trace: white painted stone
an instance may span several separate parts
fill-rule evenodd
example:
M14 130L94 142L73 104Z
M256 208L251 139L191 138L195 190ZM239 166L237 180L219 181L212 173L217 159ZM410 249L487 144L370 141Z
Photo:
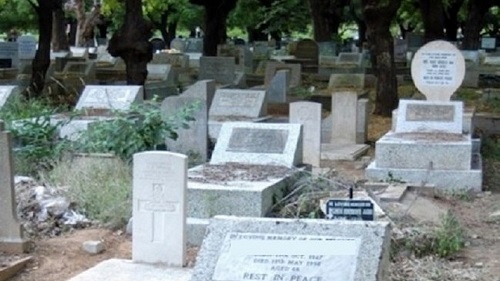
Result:
M133 230L132 253L134 262L155 263L183 267L186 263L186 209L187 169L188 158L184 155L161 151L148 151L135 154L133 158Z
M334 92L332 95L332 134L331 143L338 144L356 144L357 109L357 104L358 96L357 92L349 92Z
M302 125L298 124L281 124L259 123L228 122L223 124L211 159L210 164L222 164L230 162L246 164L269 165L276 165L292 167L302 163Z
M320 103L310 102L295 102L290 104L290 111L289 123L295 123L302 124L303 128L303 162L306 164L310 164L314 167L320 167L321 143L321 114L322 106Z
M6 104L9 99L18 93L18 86L0 86L0 108L1 108Z
M98 254L104 251L104 246L102 242L103 241L85 241L84 243L83 241L82 247L84 251L90 254Z
M462 54L452 43L440 40L436 40L428 43L419 49L416 53L412 61L411 68L412 77L416 87L430 101L449 101L454 92L459 88L462 83L465 73L465 61Z
M86 108L111 109L114 110L128 110L133 102L142 102L143 98L143 90L142 86L86 86L75 108L79 110Z
M249 117L254 118L263 116L266 111L265 103L266 93L264 90L251 90L229 89L217 89L209 111L209 117L220 116L228 116Z
M400 100L395 131L398 133L415 132L420 132L435 133L439 132L461 134L463 130L463 103L459 101L448 102L407 100Z

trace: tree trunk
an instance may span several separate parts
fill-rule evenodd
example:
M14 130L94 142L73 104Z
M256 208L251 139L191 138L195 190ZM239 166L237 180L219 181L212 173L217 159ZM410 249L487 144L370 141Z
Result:
M498 5L500 1L488 0L469 0L468 7L468 15L464 29L464 38L463 42L462 49L467 50L476 50L480 48L480 32L483 26L484 21L483 20L485 15L488 11L493 5Z
M366 42L367 38L366 39L367 27L366 22L363 20L359 20L357 21L358 29L358 34L359 42L358 42L361 52L363 45L363 43Z
M443 20L444 18L445 36L446 40L451 41L457 41L457 34L459 25L458 18L458 14L462 6L463 2L463 0L451 0L445 10Z
M167 26L167 32L168 34L166 43L170 48L170 42L171 44L172 40L176 38L176 34L178 22L177 20L170 22Z
M53 14L52 35L52 49L54 52L63 51L70 51L68 39L66 32L64 13L63 8L54 10ZM61 2L61 8L62 6L62 1L58 1Z
M203 42L204 43L203 50L203 56L217 56L217 45L225 43L227 38L226 31L226 22L230 11L236 7L237 0L221 0L217 1L207 0L190 0L191 4L202 5L205 9L204 26L205 26Z
M147 77L147 64L152 58L152 46L148 39L152 36L152 25L143 18L142 7L141 0L125 0L126 12L124 24L121 27L112 37L109 42L108 52L115 57L120 57L125 61L126 67L127 85L144 85Z
M313 22L314 38L318 42L322 42L331 41L333 35L338 34L338 29L342 20L343 8L348 5L348 1L342 0L310 0L308 1L311 12Z
M249 42L262 41L268 41L268 35L265 31L265 29L268 27L263 24L258 27L252 26L247 27L248 39Z
M101 17L100 6L101 5L95 5L90 13L85 19L81 33L81 45L87 47L94 46L95 33L94 30L97 25L102 23Z
M75 46L80 47L82 46L83 42L82 34L84 29L84 26L86 18L85 11L84 0L74 0L75 6L74 10L76 15L77 21L77 28L76 33Z
M392 115L392 110L398 107L398 100L397 83L394 59L394 52L393 39L390 30L392 20L395 16L398 9L401 4L401 0L390 0L386 1L372 0L362 0L363 6L364 17L367 28L366 34L372 57L374 71L377 77L375 105L374 114L389 117ZM382 18L380 15L384 15Z
M424 28L424 42L427 42L435 40L444 38L444 25L442 17L444 12L442 0L419 0Z

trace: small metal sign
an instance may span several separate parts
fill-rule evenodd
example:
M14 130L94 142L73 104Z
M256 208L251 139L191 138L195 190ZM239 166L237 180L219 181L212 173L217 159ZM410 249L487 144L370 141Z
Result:
M336 220L355 220L374 221L374 207L373 203L369 200L332 199L326 202L326 218Z

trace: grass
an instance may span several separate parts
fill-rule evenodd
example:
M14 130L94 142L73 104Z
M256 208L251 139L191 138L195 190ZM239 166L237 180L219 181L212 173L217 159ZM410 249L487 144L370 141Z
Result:
M78 157L72 160L66 160L59 163L53 170L42 176L44 180L54 185L67 187L67 194L71 201L76 203L78 207L89 219L98 221L110 228L120 228L126 224L132 213L132 181L131 168L124 162L117 158L100 158Z

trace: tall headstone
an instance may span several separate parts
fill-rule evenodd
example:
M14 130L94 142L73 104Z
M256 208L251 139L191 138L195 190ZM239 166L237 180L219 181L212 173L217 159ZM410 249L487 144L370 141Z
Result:
M174 120L179 117L177 114L179 109L190 106L194 107L192 114L193 120L188 123L189 128L180 128L176 131L177 135L177 139L175 140L168 138L164 141L168 150L171 151L181 153L193 157L198 156L202 162L206 162L208 157L208 113L206 99L190 97L182 95L178 96L171 96L164 99L161 106L163 113L169 118L173 118ZM181 120L177 120L178 123Z
M270 84L276 73L280 70L290 70L290 87L296 87L300 86L301 82L301 76L302 68L300 64L286 64L279 62L273 62L269 61L271 62L267 62L265 70L265 84L266 86Z
M332 134L331 143L338 144L356 144L357 109L358 94L355 92L344 91L346 92L334 92L332 96Z
M160 264L182 267L186 262L186 203L187 181L187 159L185 155L161 151L148 151L135 154L133 158L133 227L132 250L133 261L138 262Z
M428 43L417 51L412 61L411 72L415 85L420 92L425 95L428 101L449 101L454 92L459 88L463 80L465 73L465 62L462 54L452 43L440 40L436 40Z
M9 132L4 131L4 123L0 120L0 252L17 253L22 253L27 250L28 242L24 239L22 227L17 218L13 173L13 160L11 152L11 137Z
M36 41L35 37L31 36L20 36L17 40L18 45L19 59L24 60L29 60L34 58L35 57L37 41Z
M290 70L278 70L273 78L270 83L267 89L267 102L274 103L285 103L289 89L290 85Z
M320 103L310 102L295 102L290 104L290 111L289 123L295 123L302 124L303 140L303 162L306 164L310 164L315 167L320 167L321 141L321 114L322 106Z

